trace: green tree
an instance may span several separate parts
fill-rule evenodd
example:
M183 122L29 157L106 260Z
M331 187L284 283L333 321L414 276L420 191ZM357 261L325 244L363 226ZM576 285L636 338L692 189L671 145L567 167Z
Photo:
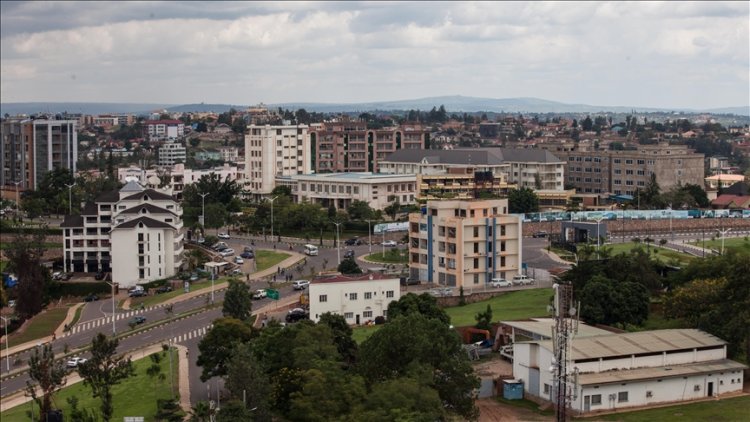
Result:
M98 397L101 401L100 410L102 419L106 422L110 421L114 410L113 405L112 387L134 374L134 369L130 359L115 354L120 341L116 338L109 338L102 333L98 333L92 341L91 350L91 358L79 366L79 373L85 385L91 388L93 397Z
M217 413L216 420L223 422L249 422L255 420L254 416L254 412L246 408L242 402L237 400L233 400L222 404L221 408Z
M291 400L288 418L293 421L310 421L314 422L343 421L351 420L350 416L366 396L366 390L364 380L359 376L346 372L336 366L330 365L323 368L311 368L302 373L302 389L291 394Z
M227 366L227 374L225 378L225 387L228 391L232 399L245 401L247 409L253 409L253 417L258 420L271 420L269 399L271 390L267 375L254 355L249 344L237 343L233 350Z
M372 218L373 214L373 210L366 201L353 200L347 211L351 220L366 220Z
M367 394L362 407L351 419L363 422L395 421L405 421L426 422L446 420L444 406L437 391L420 378L416 377L403 377L389 380L373 385L371 393ZM424 379L431 379L430 375L426 374Z
M447 325L450 323L450 317L438 305L435 297L426 293L419 295L412 293L408 293L396 301L391 302L388 307L387 313L389 320L393 320L399 317L415 314L419 314L432 319L437 319Z
M21 318L29 318L40 312L49 301L52 282L48 271L42 264L42 260L45 250L44 245L46 238L44 230L40 230L35 234L29 234L25 232L19 232L3 252L9 263L7 270L13 272L21 281L16 288L17 302L16 311Z
M197 360L197 365L202 367L201 380L204 382L215 376L225 376L227 373L227 365L233 348L236 343L245 343L251 340L253 333L251 328L244 322L240 320L232 318L221 318L214 321L213 326L200 341L198 345L200 354Z
M155 420L159 422L180 422L184 419L182 411L177 401L173 399L157 399L157 411L155 415Z
M228 288L225 295L222 311L223 316L233 318L245 322L249 322L251 317L252 297L248 285L241 281L231 280L230 279Z
M200 401L191 407L189 422L211 422L215 414L214 408L213 410L207 401Z
M51 345L47 344L33 349L29 361L29 380L26 381L26 392L36 403L39 407L40 411L40 421L44 421L47 414L51 411L55 393L66 384L66 379L67 371L62 360L56 361ZM41 390L41 395L37 395L37 389Z
M384 208L384 212L392 219L390 220L396 220L396 218L401 208L401 204L400 204L397 199L396 201L392 203Z
M581 317L591 324L617 325L623 327L629 324L640 325L647 319L649 310L649 292L643 285L631 282L618 283L605 277L595 276L585 286L578 296L582 304L581 309Z
M336 347L339 354L345 362L352 364L355 362L358 348L357 344L352 337L353 333L352 329L342 315L326 312L320 316L318 324L323 324L328 326L331 330Z
M508 197L509 209L509 213L527 213L538 212L539 206L538 198L535 192L529 188L523 188L519 189L510 190Z
M485 312L480 312L475 315L475 320L477 321L476 328L480 329L489 330L491 329L492 317L493 315L492 310L490 305L488 304Z
M291 198L292 196L292 192L290 187L289 186L279 185L274 188L271 193L272 198L273 197L280 196L285 196Z
M351 275L362 274L362 270L353 258L347 258L342 260L340 264L338 265L337 270L343 274L347 275Z

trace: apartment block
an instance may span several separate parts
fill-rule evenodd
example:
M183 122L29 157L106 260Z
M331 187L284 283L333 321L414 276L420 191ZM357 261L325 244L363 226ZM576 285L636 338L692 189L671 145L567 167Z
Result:
M174 140L184 136L184 123L179 120L149 120L144 122L143 126L144 130L144 136L148 138L150 141L169 140Z
M497 178L490 170L473 167L451 167L441 173L420 174L416 176L418 189L417 200L454 199L476 199L484 195L495 196L507 196L509 190L517 188L517 185L508 183L506 174L501 172Z
M159 146L158 151L158 165L163 166L172 166L179 163L185 163L187 156L187 149L182 143L169 141L171 142L166 142Z
M245 189L247 193L256 198L269 195L274 188L276 177L311 173L310 139L307 125L266 126L249 125L245 137L245 168L246 180Z
M378 129L367 129L366 122L344 119L339 121L325 122L310 132L313 160L312 166L317 173L335 172L379 172L381 163L389 155L398 150L419 150L424 149L429 135L427 129L420 124L404 124L397 127Z
M36 189L39 182L47 172L59 167L66 168L75 172L78 155L77 120L16 119L4 119L0 125L0 186L7 189L14 188L17 181L20 189Z
M522 252L522 219L515 215L508 215L508 199L490 200L450 200L428 201L419 213L409 214L409 256L410 276L429 283L434 283L442 286L471 288L476 287L483 287L494 278L503 278L510 279L521 272Z

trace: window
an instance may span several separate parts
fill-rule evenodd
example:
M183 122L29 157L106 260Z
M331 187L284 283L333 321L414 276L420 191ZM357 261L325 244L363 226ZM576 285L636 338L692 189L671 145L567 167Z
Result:
M550 393L550 385L545 383L544 386L543 390L545 395L549 395Z
M393 298L394 296L394 291L392 290L388 290L390 291L386 291L386 298Z
M347 312L345 313L344 314L344 318L347 319L353 319L353 313L351 312Z
M372 299L372 292L365 292L364 294L364 298L365 300Z
M349 295L349 299L353 301L356 300L357 300L357 293L350 293Z
M596 394L598 395L592 395L591 398L591 405L601 405L601 394Z
M372 311L363 311L363 317L366 318L372 318Z
M618 395L618 402L622 403L623 402L628 402L628 392L626 391L624 392L619 392Z
M327 302L327 295L319 295L319 302L324 303L322 302Z

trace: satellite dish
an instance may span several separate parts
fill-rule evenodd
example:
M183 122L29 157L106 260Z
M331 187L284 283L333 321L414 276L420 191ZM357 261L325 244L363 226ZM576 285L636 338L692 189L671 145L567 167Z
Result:
M570 308L569 313L570 316L575 316L576 312L577 312L575 307L571 307L573 308Z

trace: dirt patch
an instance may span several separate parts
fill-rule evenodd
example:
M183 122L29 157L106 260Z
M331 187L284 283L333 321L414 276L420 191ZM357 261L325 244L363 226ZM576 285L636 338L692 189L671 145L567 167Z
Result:
M533 411L500 403L496 400L491 398L477 400L476 403L480 413L479 422L491 422L500 421L504 422L517 421L551 421L555 418L540 415L533 412Z

